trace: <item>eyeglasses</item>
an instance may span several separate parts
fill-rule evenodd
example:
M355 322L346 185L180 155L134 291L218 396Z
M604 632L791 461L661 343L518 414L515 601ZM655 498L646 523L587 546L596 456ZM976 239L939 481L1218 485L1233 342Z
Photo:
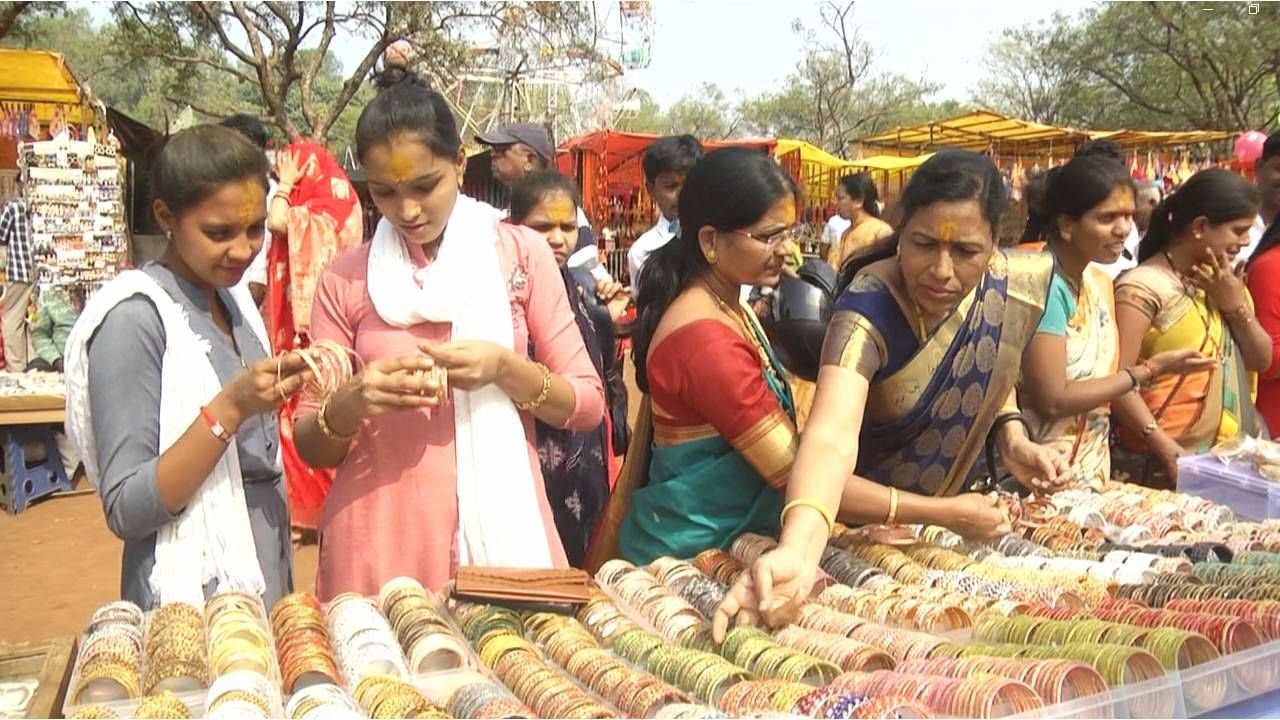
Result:
M734 230L730 231L757 241L763 243L771 248L775 247L784 242L791 241L797 241L802 238L806 230L805 224L798 224L781 229L772 233L767 236L762 236L741 230Z

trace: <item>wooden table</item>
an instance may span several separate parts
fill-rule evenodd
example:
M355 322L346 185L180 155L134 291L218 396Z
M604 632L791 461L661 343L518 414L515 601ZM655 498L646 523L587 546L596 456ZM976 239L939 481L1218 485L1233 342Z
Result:
M35 643L8 644L0 643L0 681L35 680L38 684L26 708L25 718L54 718L61 717L63 703L67 692L76 653L77 638L67 637Z
M65 422L65 395L24 395L22 396L0 396L0 426L40 424L59 424Z

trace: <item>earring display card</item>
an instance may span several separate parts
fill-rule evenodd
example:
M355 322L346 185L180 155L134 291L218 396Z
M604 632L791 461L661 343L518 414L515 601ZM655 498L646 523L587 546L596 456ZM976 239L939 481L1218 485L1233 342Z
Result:
M125 262L126 252L123 194L118 154L112 146L78 141L49 141L23 144L19 149L20 171L26 179L25 193L32 222L33 246L37 284L41 287L79 287L89 293L117 274Z

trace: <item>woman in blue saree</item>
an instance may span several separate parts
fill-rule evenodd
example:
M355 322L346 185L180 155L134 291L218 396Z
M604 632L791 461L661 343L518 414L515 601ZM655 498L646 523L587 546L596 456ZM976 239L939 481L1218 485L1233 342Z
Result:
M1023 353L1042 315L1052 272L1052 257L1041 253L1004 252L995 247L994 231L1008 202L998 169L982 154L942 150L919 168L903 192L901 229L882 250L855 262L856 276L839 300L825 341L816 397L788 485L786 512L779 547L763 556L734 588L715 618L718 634L740 610L750 622L759 611L771 625L788 620L812 586L834 514L845 514L853 504L885 524L919 522L930 506L970 489L989 435L994 434L1006 467L1022 484L1037 490L1052 490L1068 478L1062 453L1030 442L1019 416L1014 392ZM855 489L849 475L868 478L881 486L874 494ZM970 495L994 510L996 499Z

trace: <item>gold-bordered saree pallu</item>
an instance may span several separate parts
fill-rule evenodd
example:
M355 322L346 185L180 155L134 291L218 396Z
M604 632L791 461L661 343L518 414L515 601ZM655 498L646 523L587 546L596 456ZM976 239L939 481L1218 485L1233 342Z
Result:
M1043 313L1052 272L1052 257L1048 254L1014 250L995 254L984 277L922 345L916 337L910 323L888 287L878 278L862 275L855 280L837 302L835 321L859 325L851 337L861 335L877 346L882 365L872 378L860 437L857 473L879 483L930 496L952 496L965 490L972 481L990 429L1018 379L1022 355Z
M652 396L645 396L622 471L588 555L587 569L594 570L605 561L619 556L639 565L665 555L688 559L709 547L727 548L742 532L777 533L786 480L797 446L792 396L761 329L751 318L756 343L749 342L717 320L699 320L669 334L651 353L648 374Z

